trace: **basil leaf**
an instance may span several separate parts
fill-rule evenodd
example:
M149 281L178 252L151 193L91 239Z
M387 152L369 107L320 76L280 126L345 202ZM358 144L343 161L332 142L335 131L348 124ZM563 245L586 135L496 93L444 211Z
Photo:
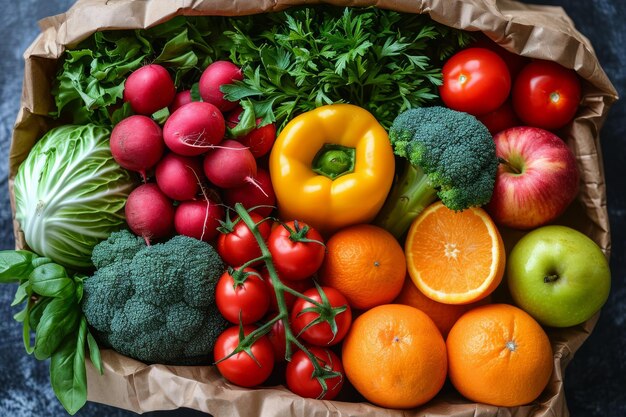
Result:
M60 402L69 414L73 415L84 406L87 400L87 382L85 364L85 340L87 329L87 324L83 317L78 330L73 332L59 347L53 354L50 361L50 380L52 388Z
M30 315L33 303L29 300L22 310L14 315L15 320L22 323L22 330L23 342L26 352L29 354L33 353L34 349L31 345L31 336Z
M16 282L23 279L26 279L32 269L31 262L38 256L33 253L28 251L19 251L7 250L5 251L0 251L0 283L7 283Z
M29 276L29 281L31 285L33 292L43 296L68 299L73 296L75 288L74 281L68 277L66 269L62 266L54 263L47 263L34 269Z
M37 359L42 360L46 359L52 355L55 350L59 347L65 337L74 331L79 322L81 311L75 300L67 300L59 298L54 298L45 308L38 325L35 337L35 345L34 354Z
M28 299L31 295L31 290L29 281L24 281L17 289L14 298L13 302L11 303L11 307L15 306L22 303Z
M89 330L87 332L87 341L89 349L89 353L90 359L93 365L100 375L104 373L102 360L99 348L97 343L95 339Z
M37 301L35 303L30 310L29 321L31 327L35 333L38 326L46 306L54 299L45 297L47 298L41 298Z

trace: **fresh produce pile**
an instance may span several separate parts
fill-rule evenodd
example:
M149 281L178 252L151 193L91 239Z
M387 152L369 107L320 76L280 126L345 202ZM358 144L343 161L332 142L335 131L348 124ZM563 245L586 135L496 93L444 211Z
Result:
M609 295L610 273L606 257L595 242L559 221L580 191L576 157L558 134L577 114L582 86L575 72L550 61L528 60L504 50L486 38L437 24L428 17L374 8L342 8L317 6L243 17L178 17L147 30L97 32L64 54L52 90L57 124L33 148L15 178L16 216L30 250L0 252L0 282L19 282L14 304L25 306L14 318L23 324L25 349L41 360L50 358L51 384L68 413L75 414L87 400L86 353L98 371L103 372L99 346L150 364L214 366L227 381L245 387L282 384L301 397L331 400L360 398L383 407L403 409L425 405L441 391L446 380L467 400L510 408L531 403L543 392L553 373L553 353L546 329L583 324L601 308ZM519 240L506 240L512 229L524 235ZM359 393L342 398L348 383Z

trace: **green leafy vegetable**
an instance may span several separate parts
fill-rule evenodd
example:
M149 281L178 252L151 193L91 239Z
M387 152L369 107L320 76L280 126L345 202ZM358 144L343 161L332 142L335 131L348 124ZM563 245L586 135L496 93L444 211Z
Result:
M35 253L48 257L57 263L73 270L92 268L91 253L94 246L109 236L112 231L117 230L125 224L124 207L128 195L135 185L129 173L118 165L112 158L108 139L110 131L105 128L91 124L82 126L65 125L51 130L32 148L27 158L19 167L15 182L16 217L20 224L27 244Z
M97 32L82 42L74 49L67 51L52 90L56 106L52 116L58 118L68 118L70 123L78 124L91 122L106 125L113 125L128 113L126 108L121 115L116 108L122 98L125 78L133 71L148 62L159 63L172 71L176 85L191 84L191 80L199 78L200 71L212 62L217 53L212 46L213 42L211 19L179 16L153 28L145 30L129 30Z
M85 362L87 344L91 361L98 372L103 374L102 362L98 345L88 329L86 320L80 309L84 276L78 275L70 276L63 266L53 263L51 259L39 256L29 251L0 251L0 283L20 282L13 305L24 304L23 309L14 316L15 320L22 323L24 344L28 354L33 354L39 360L50 360L50 379L53 390L68 413L73 415L87 402L87 386ZM35 336L31 346L31 338L33 331Z
M471 39L467 33L438 24L425 15L406 14L375 8L351 8L317 7L311 8L289 9L283 12L237 19L231 22L232 28L225 31L226 43L221 47L230 51L230 60L242 67L245 76L243 81L221 87L229 100L247 99L253 104L256 116L263 118L263 124L278 120L279 128L294 116L322 105L340 102L347 102L367 108L387 128L399 112L438 101L437 87L441 84L441 62L460 47L467 45Z

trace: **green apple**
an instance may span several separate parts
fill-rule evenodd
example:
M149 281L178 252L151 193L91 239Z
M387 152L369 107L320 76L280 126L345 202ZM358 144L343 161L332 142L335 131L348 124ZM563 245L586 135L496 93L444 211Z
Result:
M595 242L577 230L565 226L551 225L538 228L528 233L518 241L511 251L507 260L507 281L510 292L516 304L531 315L543 325L555 327L568 327L582 323L594 315L605 303L609 295L611 276L608 262L604 254Z

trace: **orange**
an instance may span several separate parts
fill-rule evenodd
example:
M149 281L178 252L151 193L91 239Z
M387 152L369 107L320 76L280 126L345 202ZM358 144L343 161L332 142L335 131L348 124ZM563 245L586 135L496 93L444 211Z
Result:
M419 309L426 313L433 321L445 339L455 322L466 312L478 306L489 303L491 297L487 297L473 303L457 305L440 303L425 296L415 285L408 276L400 293L393 303L408 305Z
M412 408L428 402L440 391L446 379L447 363L445 343L433 321L423 312L413 307L397 304L387 304L372 308L361 315L355 320L343 343L342 354L343 365L347 377L353 386L369 401L380 406L390 408Z
M408 271L415 285L428 297L439 302L451 304L464 304L474 302L490 294L502 281L505 264L505 251L503 241L495 224L486 212L480 208L471 208L458 212L448 209L439 201L429 206L414 220L409 229L405 243L405 250Z
M348 300L351 307L358 309L366 309L391 302L399 293L402 287L406 273L406 262L402 247L396 239L387 231L379 227L368 224L360 224L342 229L330 237L326 244L326 253L324 261L318 275L321 283L339 290Z
M536 399L545 388L551 376L553 365L552 349L548 337L540 325L528 314L519 308L508 304L493 304L475 308L462 316L455 324L448 335L447 342L450 381L462 395L473 401L499 406L512 407L529 403Z

